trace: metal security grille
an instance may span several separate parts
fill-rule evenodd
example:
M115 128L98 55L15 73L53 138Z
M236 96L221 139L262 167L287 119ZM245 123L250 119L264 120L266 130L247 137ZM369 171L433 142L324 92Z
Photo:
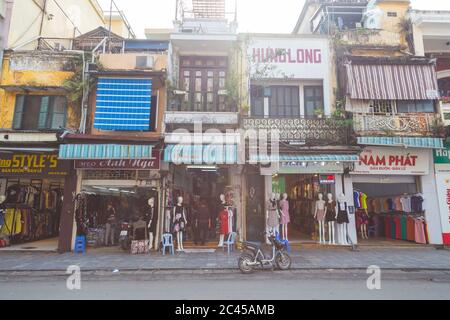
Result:
M152 108L151 102L152 88L152 79L134 79L112 78L99 78L98 83L94 128L102 130L131 131L150 131L150 119Z

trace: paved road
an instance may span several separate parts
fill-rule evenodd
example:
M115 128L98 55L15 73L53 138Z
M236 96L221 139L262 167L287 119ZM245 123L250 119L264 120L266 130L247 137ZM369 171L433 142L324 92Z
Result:
M368 290L366 285L368 276L363 270L348 270L296 271L280 272L264 271L248 276L232 271L214 271L206 272L198 270L194 271L167 271L114 273L106 272L82 272L81 290L70 291L66 287L67 275L61 273L43 272L39 273L33 272L0 273L0 299L111 299L194 300L230 299L239 300L323 299L450 299L450 271L405 272L401 271L382 271L381 290Z

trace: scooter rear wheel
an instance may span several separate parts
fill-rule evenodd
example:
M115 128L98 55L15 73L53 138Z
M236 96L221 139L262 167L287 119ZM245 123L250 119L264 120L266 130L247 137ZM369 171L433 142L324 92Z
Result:
M276 254L276 259L275 259L277 267L281 270L286 270L290 269L292 262L290 255L286 252L282 251Z
M249 254L243 254L239 257L238 261L238 265L241 272L245 274L249 274L253 272L254 271L253 266L252 266L248 263L252 263L254 259L252 258L254 257Z

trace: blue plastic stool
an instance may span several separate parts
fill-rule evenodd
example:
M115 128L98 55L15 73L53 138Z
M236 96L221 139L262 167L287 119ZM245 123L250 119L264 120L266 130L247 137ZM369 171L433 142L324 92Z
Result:
M77 236L75 242L74 253L80 253L85 254L86 252L86 237L84 236Z
M276 236L276 240L277 240L286 246L287 252L290 253L291 253L291 248L288 240L282 239L281 238L279 233L277 231Z
M169 253L173 255L174 255L174 249L173 238L172 234L168 233L164 233L162 237L162 253L164 256L166 252L166 248L169 248Z

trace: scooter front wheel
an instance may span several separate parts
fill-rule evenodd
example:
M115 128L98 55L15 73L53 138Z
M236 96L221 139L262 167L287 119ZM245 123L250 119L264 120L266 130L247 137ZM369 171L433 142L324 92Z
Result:
M290 255L286 252L282 251L276 254L276 258L275 260L277 267L281 270L286 270L290 269L292 262Z
M238 265L241 272L245 274L249 274L253 272L253 266L249 265L253 262L254 258L249 254L243 254L239 257L238 261Z

